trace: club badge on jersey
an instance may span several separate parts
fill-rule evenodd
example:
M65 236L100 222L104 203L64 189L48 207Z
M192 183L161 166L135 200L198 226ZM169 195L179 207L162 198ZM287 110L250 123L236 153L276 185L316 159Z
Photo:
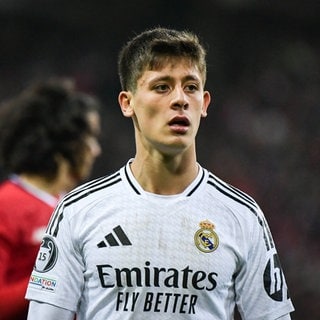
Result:
M214 230L215 227L213 223L208 220L204 220L199 223L200 229L196 231L195 235L194 236L194 241L197 248L201 251L205 253L209 253L214 251L218 248L219 242L219 238L217 234Z

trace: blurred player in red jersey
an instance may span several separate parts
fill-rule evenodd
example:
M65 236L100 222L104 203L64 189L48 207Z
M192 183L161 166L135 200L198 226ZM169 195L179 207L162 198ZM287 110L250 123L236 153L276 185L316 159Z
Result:
M56 78L33 84L17 97L3 104L0 109L0 162L8 177L0 186L0 318L14 320L26 319L28 304L24 297L28 281L30 276L43 234L52 212L60 197L89 176L95 159L101 151L98 139L100 128L99 102L94 96L78 91L72 80Z

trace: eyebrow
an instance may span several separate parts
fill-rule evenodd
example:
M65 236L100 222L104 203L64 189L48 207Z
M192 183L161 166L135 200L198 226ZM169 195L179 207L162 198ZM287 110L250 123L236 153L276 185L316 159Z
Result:
M170 82L170 81L174 81L174 78L170 76L160 76L153 78L150 82L151 84L154 83L161 81ZM182 78L182 80L183 82L190 81L190 80L193 81L201 82L201 78L192 75L188 75Z

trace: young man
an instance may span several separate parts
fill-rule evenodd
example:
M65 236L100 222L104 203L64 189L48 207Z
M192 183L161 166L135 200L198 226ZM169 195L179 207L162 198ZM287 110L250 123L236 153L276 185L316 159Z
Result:
M206 76L205 50L193 33L158 28L146 31L132 39L121 51L119 59L119 71L122 89L119 95L119 102L124 116L133 119L136 145L136 156L116 173L88 183L70 192L57 207L49 224L30 279L27 297L31 302L28 319L72 319L75 313L79 320L173 319L218 320L232 319L236 305L243 319L290 319L290 313L293 309L272 237L265 219L259 207L253 199L222 181L197 163L195 140L201 118L206 117L211 95L204 88Z
M27 318L28 304L25 298L26 289L38 250L46 227L59 198L89 176L95 158L100 154L100 147L97 138L100 128L99 103L93 97L77 91L71 80L58 78L35 84L28 88L17 97L2 105L0 109L0 156L1 164L9 176L0 186L0 316L1 320L21 320Z

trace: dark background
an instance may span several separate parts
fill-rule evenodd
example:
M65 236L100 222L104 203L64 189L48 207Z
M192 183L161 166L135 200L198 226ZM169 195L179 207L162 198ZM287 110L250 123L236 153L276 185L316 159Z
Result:
M121 116L116 97L120 89L116 68L118 51L130 37L146 28L157 26L194 30L206 44L208 51L208 76L207 87L213 98L208 117L202 123L198 138L198 159L200 163L228 182L247 192L256 199L264 211L275 239L296 311L292 319L320 320L320 238L319 234L320 222L320 57L320 2L316 0L299 1L227 0L170 1L58 0L0 0L0 100L11 98L31 81L53 75L73 76L79 87L98 96L104 104L102 140L103 153L97 161L92 177L108 174L122 166L128 158L134 156L133 133L131 121Z

